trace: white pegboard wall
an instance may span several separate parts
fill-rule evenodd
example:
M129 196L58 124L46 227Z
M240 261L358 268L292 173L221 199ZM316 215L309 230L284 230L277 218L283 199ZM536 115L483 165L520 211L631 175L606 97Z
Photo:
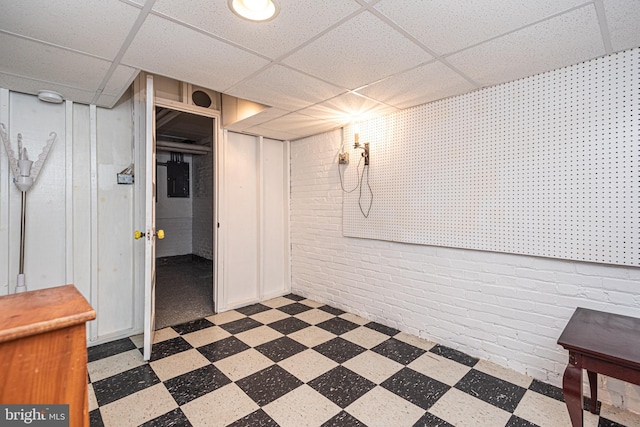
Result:
M360 141L371 143L370 183L374 194L371 212L367 219L361 214L358 200L368 207L368 194L366 190L345 194L343 200L343 232L345 236L522 254L614 264L640 266L640 205L638 201L640 180L640 47L598 59L417 107L360 124ZM356 183L356 166L361 150L350 149L351 165L343 168L346 189L351 189ZM353 147L353 131L351 127L344 130L345 147Z

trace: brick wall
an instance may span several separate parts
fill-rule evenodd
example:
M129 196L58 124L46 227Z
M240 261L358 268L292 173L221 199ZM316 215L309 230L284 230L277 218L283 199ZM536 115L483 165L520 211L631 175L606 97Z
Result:
M213 260L213 223L214 219L213 212L213 168L212 153L205 155L201 155L193 156L193 171L192 188L193 194L192 209L193 213L192 226L192 253L206 259Z
M568 354L555 343L576 306L580 306L640 317L640 269L499 253L416 245L342 237L342 192L338 175L337 152L341 143L340 130L291 142L291 252L293 292L339 307L362 316L530 375L542 381L560 386ZM640 412L640 389L612 379L601 379L601 400Z

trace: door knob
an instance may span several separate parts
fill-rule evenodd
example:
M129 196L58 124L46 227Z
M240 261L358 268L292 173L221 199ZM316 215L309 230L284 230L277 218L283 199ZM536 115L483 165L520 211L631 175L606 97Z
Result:
M145 233L138 230L137 229L134 233L134 236L135 240L138 240L145 236ZM164 230L160 229L154 234L157 238L161 240L164 239L165 235L165 234Z

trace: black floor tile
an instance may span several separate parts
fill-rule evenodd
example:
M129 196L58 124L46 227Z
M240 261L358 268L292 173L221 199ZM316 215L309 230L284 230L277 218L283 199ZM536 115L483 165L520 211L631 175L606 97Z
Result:
M583 410L588 411L590 411L591 399L590 397L584 396L583 397ZM596 404L596 414L600 414L602 404L599 400Z
M201 318L193 321L188 322L178 325L172 326L173 329L181 335L193 332L210 327L214 326L214 324L205 318Z
M448 347L440 345L437 345L432 348L429 351L433 353L465 365L471 367L475 366L479 359L470 356L466 354Z
M312 348L316 351L340 364L341 364L363 352L367 350L366 349L356 344L342 338L338 337L318 345Z
M338 366L307 383L311 387L343 409L372 389L376 386L376 384L346 368L342 366Z
M550 385L540 381L534 379L528 388L531 390L544 395L551 398L564 402L564 398L563 393L561 388Z
M451 388L449 386L406 367L383 382L381 386L390 391L422 408L427 410L441 397Z
M447 422L432 414L427 412L411 427L455 427Z
M338 316L345 313L346 312L342 310L328 305L324 305L324 306L319 307L319 309L331 314Z
M228 425L227 427L279 427L278 423L277 423L267 414L261 409L260 409L238 420L233 423Z
M236 309L235 311L237 311L247 316L249 316L262 312L266 311L271 310L271 308L259 303L255 304L254 304Z
M453 387L506 411L513 413L526 391L526 389L506 381L476 370L472 369Z
M323 427L367 427L366 425L355 418L350 414L342 410L341 412L320 426Z
M256 346L255 349L276 363L288 358L307 349L307 347L300 343L288 337L281 337L272 341Z
M140 427L191 427L192 425L184 414L179 407L173 410L141 425Z
M390 336L394 336L401 332L397 329L391 327L374 322L370 322L364 326Z
M359 327L359 325L350 321L337 317L331 319L327 320L316 325L316 326L338 335L343 334Z
M197 398L215 390L232 382L219 369L212 365L207 365L203 367L165 381L164 384L178 405L183 405Z
M293 333L312 325L299 319L294 317L287 317L289 318L282 319L272 323L268 324L268 326L285 335Z
M279 307L277 309L287 314L292 315L292 316L312 309L312 308L306 305L302 304L296 302L296 303L291 304Z
M199 347L197 350L211 362L216 362L230 356L237 354L250 348L249 346L234 336L233 336Z
M304 383L278 365L273 365L267 368L235 382L244 392L260 406L264 406L298 387Z
M537 425L519 417L512 415L509 420L505 427L538 427Z
M246 317L248 318L244 318L224 324L218 325L223 329L232 334L237 334L246 331L250 330L263 325L263 324L251 318Z
M294 301L300 301L306 299L306 297L303 297L298 295L292 294L289 294L284 296L284 297L290 299Z
M425 350L419 348L393 338L390 338L371 349L372 351L389 358L399 363L406 365L410 363L426 352Z
M88 356L88 362L94 361L111 356L127 351L132 350L137 348L129 338L122 339L95 346L87 348Z
M163 341L152 345L152 352L150 361L154 361L188 350L193 348L188 342L181 337L178 337Z
M138 391L159 383L160 381L151 367L147 364L120 373L115 375L92 383L99 407L120 399Z
M599 420L598 427L626 427L622 424L620 424L616 422L600 417Z
M95 410L89 412L89 417L90 427L104 427L104 424L102 419L101 414L99 409L93 409Z

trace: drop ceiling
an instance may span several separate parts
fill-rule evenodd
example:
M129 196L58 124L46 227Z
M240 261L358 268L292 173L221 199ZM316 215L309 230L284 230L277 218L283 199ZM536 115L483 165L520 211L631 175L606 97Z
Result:
M354 119L359 120L548 71L640 45L640 0L488 0L462 1L440 0L279 0L281 11L275 20L257 24L240 19L228 9L227 0L19 0L0 0L0 87L32 94L43 88L58 91L68 100L112 108L141 70L190 83L273 107L233 125L229 129L280 139L294 139L336 128Z

